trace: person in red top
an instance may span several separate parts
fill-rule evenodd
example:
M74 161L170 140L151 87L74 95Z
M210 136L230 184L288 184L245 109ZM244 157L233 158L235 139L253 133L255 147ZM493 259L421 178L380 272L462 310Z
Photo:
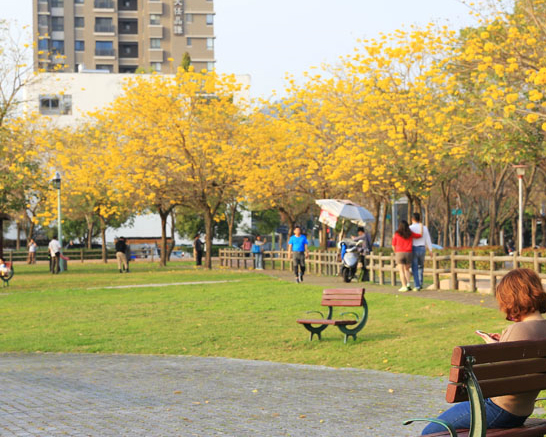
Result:
M399 225L398 229L395 233L392 240L392 246L395 253L395 258L399 269L402 286L399 290L401 292L405 292L411 290L410 281L410 269L412 262L412 244L413 238L421 238L423 231L423 226L421 222L420 234L415 233L410 230L408 222L406 220L402 220Z

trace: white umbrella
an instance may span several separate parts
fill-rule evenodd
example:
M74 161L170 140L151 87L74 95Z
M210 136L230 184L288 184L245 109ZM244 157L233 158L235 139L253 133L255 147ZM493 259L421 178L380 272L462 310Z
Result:
M331 222L333 217L347 219L356 224L362 226L366 223L375 221L373 215L365 208L349 200L335 199L319 199L315 201L321 208L321 217L329 217ZM329 224L326 220L320 220Z

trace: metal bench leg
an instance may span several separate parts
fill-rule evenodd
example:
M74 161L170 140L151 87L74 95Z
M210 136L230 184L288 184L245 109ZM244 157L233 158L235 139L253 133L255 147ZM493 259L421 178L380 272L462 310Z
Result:
M314 335L316 334L318 336L319 342L321 339L321 333L319 332L311 332L310 335L310 341L312 341Z

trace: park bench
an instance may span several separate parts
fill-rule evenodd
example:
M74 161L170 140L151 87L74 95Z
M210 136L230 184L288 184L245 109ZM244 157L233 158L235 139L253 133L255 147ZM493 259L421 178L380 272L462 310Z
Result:
M445 432L432 434L429 436L490 437L523 437L542 436L546 434L546 420L538 419L528 419L522 427L507 429L486 429L484 398L515 394L536 390L546 389L546 339L537 341L519 341L455 347L452 355L449 382L446 393L446 402L453 403L469 400L471 407L471 426L469 430L455 430L451 426L436 419L414 419L403 423L407 424L417 421L429 421L440 423L446 428Z
M3 286L4 287L9 286L9 282L12 278L14 274L13 262L7 262L6 260L5 264L7 269L8 269L7 273L0 273L0 279L2 280Z
M310 333L310 340L311 342L315 333L321 341L321 332L331 325L337 326L341 332L345 333L344 343L347 342L348 337L352 336L356 341L356 334L362 330L367 322L368 314L368 307L364 295L365 291L362 287L357 289L327 289L323 290L322 300L321 304L328 307L328 313L326 317L320 311L310 311L306 314L315 313L320 314L321 319L298 319L297 323L302 324ZM339 317L351 315L355 318L337 319L333 319L333 307L362 307L362 315L355 312L342 312Z

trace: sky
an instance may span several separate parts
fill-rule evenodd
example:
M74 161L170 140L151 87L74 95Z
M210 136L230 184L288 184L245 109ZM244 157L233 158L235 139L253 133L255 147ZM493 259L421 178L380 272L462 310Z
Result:
M323 62L335 63L340 56L350 53L357 44L357 39L377 37L380 32L387 33L403 26L407 27L413 24L424 25L431 21L450 24L455 28L473 23L466 7L458 0L253 0L215 0L215 45L216 67L218 71L224 73L247 74L251 76L251 96L269 98L274 90L281 92L284 87L286 72L298 77L312 66L320 66ZM0 0L0 18L18 21L19 25L30 25L32 21L32 0Z

